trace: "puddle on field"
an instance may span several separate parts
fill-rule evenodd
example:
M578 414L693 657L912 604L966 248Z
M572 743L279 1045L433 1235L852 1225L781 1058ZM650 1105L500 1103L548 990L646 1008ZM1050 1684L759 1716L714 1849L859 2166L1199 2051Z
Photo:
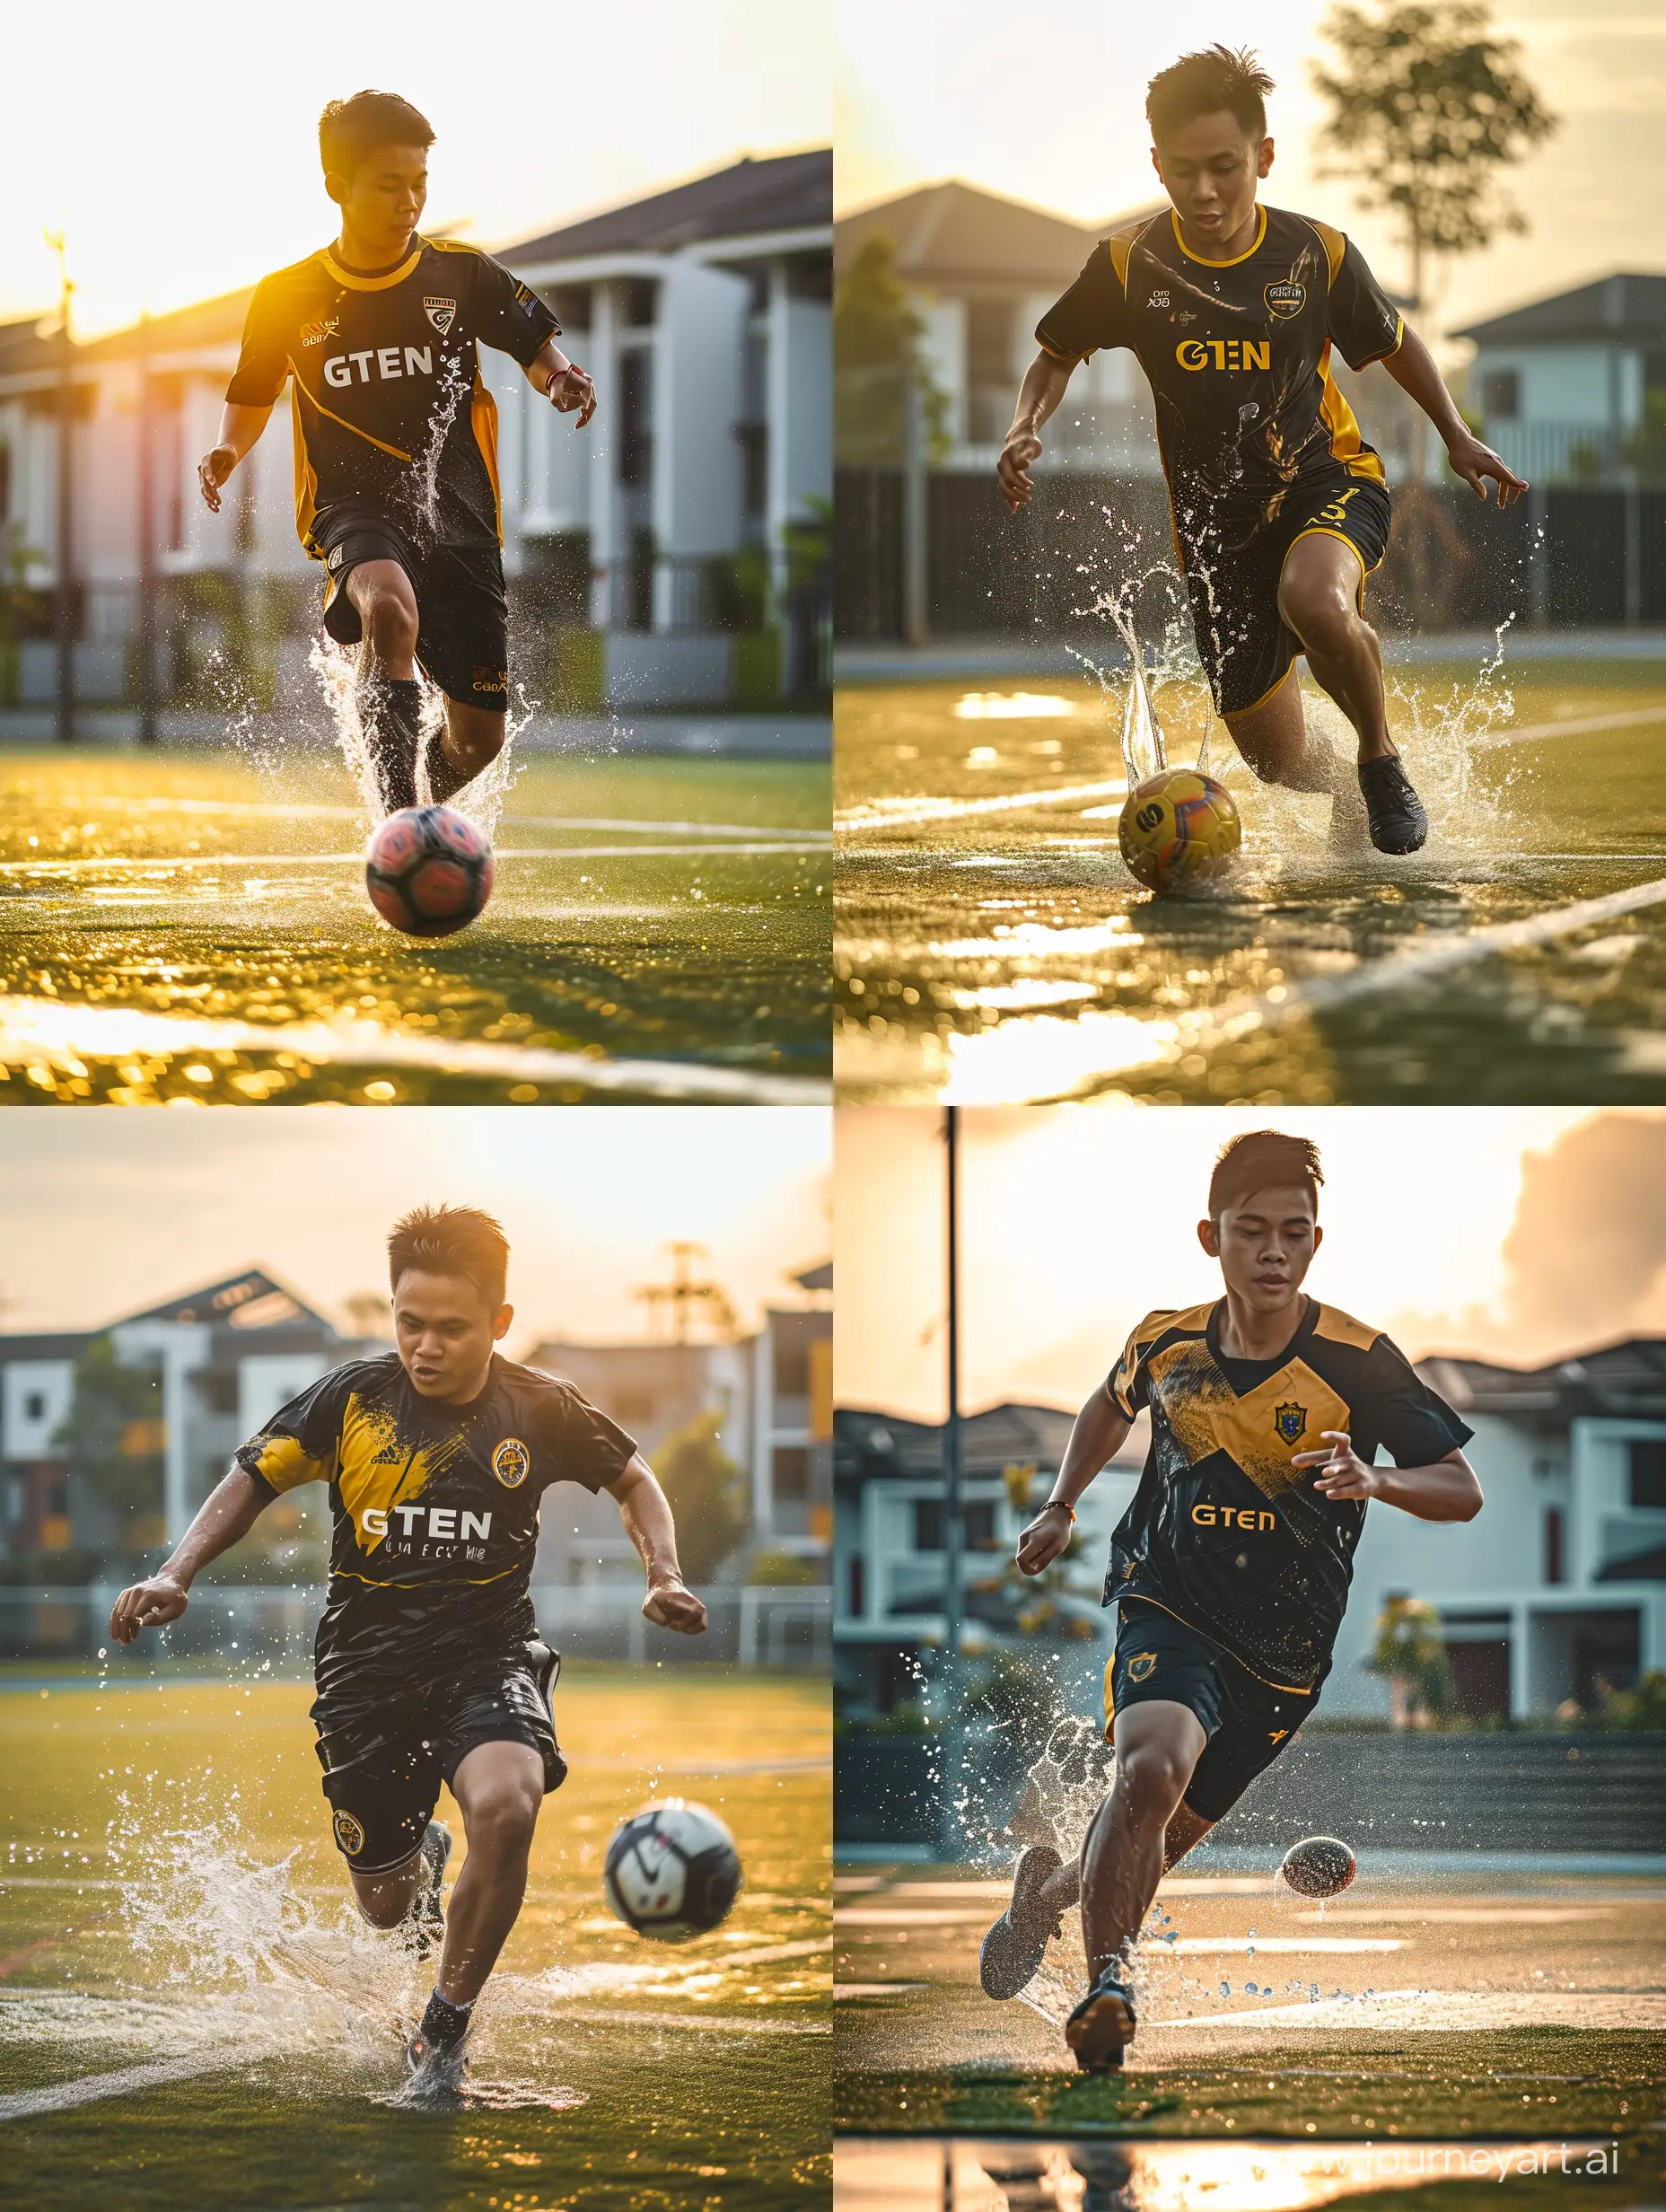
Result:
M1335 2202L1445 2181L1503 2182L1516 2176L1551 2175L1611 2181L1618 2172L1618 2146L1610 2140L1521 2142L1452 2141L1310 2145L1201 2140L1174 2144L1023 2142L840 2137L834 2143L834 2212L1302 2212Z

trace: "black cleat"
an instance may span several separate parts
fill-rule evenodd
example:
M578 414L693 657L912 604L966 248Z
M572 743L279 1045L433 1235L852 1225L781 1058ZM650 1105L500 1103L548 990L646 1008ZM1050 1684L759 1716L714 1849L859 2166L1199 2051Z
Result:
M1387 756L1359 764L1358 779L1365 804L1372 844L1382 853L1400 856L1418 850L1427 839L1428 818L1399 756Z
M409 1948L416 1958L425 1960L434 1955L442 1946L445 1928L441 1896L444 1873L452 1846L451 1832L442 1821L429 1821L419 1849L421 1862L416 1887L406 1923Z
M1060 1918L1040 1900L1041 1886L1062 1864L1058 1852L1048 1845L1031 1845L1022 1851L1015 1866L1012 1901L986 1934L980 1950L980 1982L986 1996L999 2001L1014 1997L1033 1978L1041 1964L1048 1941L1060 1931Z
M467 2071L463 2041L443 2046L432 2041L418 2030L407 2043L407 2058L409 2076L408 2095L413 2102L444 2103L454 2100L460 2094Z
M1137 2023L1132 1996L1115 1964L1106 1968L1069 2016L1065 2028L1065 2040L1083 2071L1105 2072L1121 2069L1127 2045L1132 2041Z

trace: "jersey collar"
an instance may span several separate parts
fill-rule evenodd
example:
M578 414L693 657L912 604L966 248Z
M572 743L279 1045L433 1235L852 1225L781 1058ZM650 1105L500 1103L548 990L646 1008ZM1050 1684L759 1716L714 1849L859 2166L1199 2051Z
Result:
M1183 254L1193 262L1210 268L1225 268L1233 266L1253 256L1260 248L1265 239L1267 223L1267 211L1264 206L1258 205L1258 224L1256 236L1251 246L1241 254L1217 260L1196 254L1184 244L1178 211L1171 208L1171 221L1176 243Z
M1249 1361L1237 1355L1232 1364L1268 1368L1268 1378L1289 1362L1303 1341L1311 1335L1320 1310L1320 1303L1309 1294L1303 1294L1304 1303L1302 1314L1291 1338L1279 1354L1266 1361ZM1228 1357L1222 1350L1220 1334L1225 1312L1225 1301L1223 1297L1210 1308L1205 1331L1207 1348L1217 1364Z
M414 233L412 249L406 259L395 268L377 276L356 275L338 262L329 248L322 249L318 258L327 272L335 281L354 291L373 292L391 287L404 281L416 268L424 250L424 241Z

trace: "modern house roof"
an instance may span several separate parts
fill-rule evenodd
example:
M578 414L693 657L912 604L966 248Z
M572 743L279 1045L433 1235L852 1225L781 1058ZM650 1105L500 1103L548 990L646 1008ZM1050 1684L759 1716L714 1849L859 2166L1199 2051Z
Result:
M170 1323L227 1324L240 1328L264 1328L302 1320L331 1325L265 1270L257 1267L123 1319L125 1323L148 1321Z
M1501 346L1530 343L1666 339L1666 274L1618 273L1526 305L1452 333L1480 345Z
M609 252L672 252L706 241L829 225L832 219L832 150L818 150L760 158L749 156L726 168L504 249L500 257L513 266L585 258Z
M943 1426L910 1421L877 1411L839 1409L835 1420L835 1469L838 1479L859 1481L881 1477L931 1480L940 1479ZM970 1477L998 1474L1006 1465L1030 1462L1057 1467L1065 1451L1074 1421L1074 1414L1048 1407L1008 1402L966 1418L962 1423L963 1472Z
M881 233L892 240L899 275L916 285L1000 284L1036 290L1071 282L1099 240L1124 223L1156 211L1156 205L1126 212L1097 225L1084 225L1055 213L994 194L956 180L949 180L847 215L835 227L838 252L846 255L870 235Z
M1435 1388L1458 1409L1509 1417L1538 1417L1561 1420L1591 1416L1666 1419L1666 1339L1630 1339L1538 1369L1524 1370L1468 1359L1436 1357L1417 1363Z

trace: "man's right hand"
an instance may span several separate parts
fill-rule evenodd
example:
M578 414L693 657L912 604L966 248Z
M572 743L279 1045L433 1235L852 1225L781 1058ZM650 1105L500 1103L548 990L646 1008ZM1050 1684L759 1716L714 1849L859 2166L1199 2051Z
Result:
M1074 1527L1072 1515L1056 1507L1043 1510L1020 1534L1015 1561L1022 1574L1036 1577L1068 1550Z
M229 478L237 465L239 455L234 446L224 443L217 446L201 460L198 465L198 478L203 497L210 511L216 514L222 510L220 489Z
M188 1586L165 1574L159 1574L123 1590L113 1607L109 1628L114 1641L125 1645L135 1641L142 1627L164 1625L181 1616L189 1604Z
M1000 487L1011 512L1016 513L1032 498L1034 487L1028 470L1043 450L1040 439L1028 427L1015 427L1009 434L995 467Z

